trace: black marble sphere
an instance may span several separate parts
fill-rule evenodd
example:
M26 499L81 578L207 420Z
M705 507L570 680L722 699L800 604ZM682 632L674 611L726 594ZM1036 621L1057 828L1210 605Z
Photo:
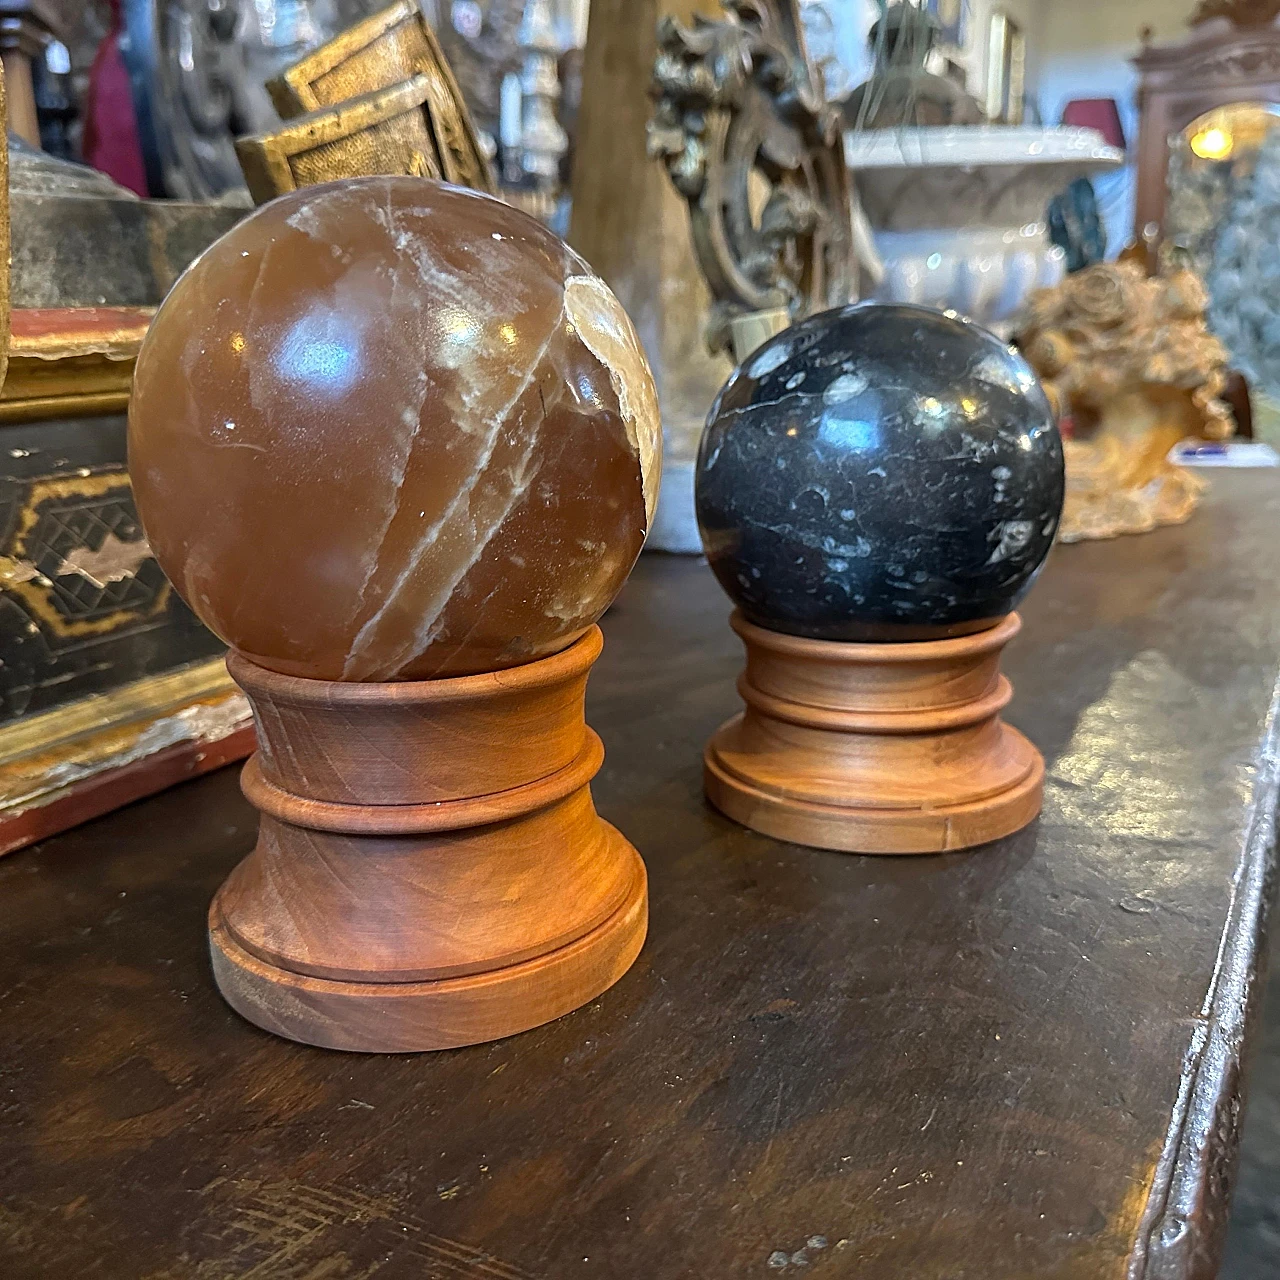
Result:
M988 627L1013 609L1032 583L1054 540L1064 497L1063 449L1050 407L1036 376L1019 354L982 328L951 314L914 306L862 304L820 313L779 334L753 353L729 379L713 406L700 446L696 485L697 514L704 546L718 580L749 621L768 629L827 640L901 641L963 635Z

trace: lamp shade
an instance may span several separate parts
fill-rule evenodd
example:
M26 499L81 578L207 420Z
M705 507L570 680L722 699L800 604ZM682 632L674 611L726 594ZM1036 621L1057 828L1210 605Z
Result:
M1070 100L1063 109L1062 124L1071 126L1092 128L1101 133L1108 145L1124 150L1127 146L1122 123L1116 100L1111 98L1092 98Z

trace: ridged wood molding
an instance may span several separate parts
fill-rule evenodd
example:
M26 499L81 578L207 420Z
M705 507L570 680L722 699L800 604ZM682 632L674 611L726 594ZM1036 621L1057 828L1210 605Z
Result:
M1008 835L1029 823L1041 810L1044 762L1033 744L999 718L1013 691L999 669L1000 652L1022 625L1016 613L975 635L935 641L877 644L822 641L782 634L754 626L735 613L731 624L746 645L747 665L737 687L747 707L713 735L704 755L705 792L713 805L740 823L770 836L820 848L871 854L911 854L964 849Z
M604 759L599 739L584 723L583 700L588 671L602 648L598 627L568 649L541 661L499 672L434 681L370 684L318 681L278 675L232 653L227 665L253 705L261 747L245 768L242 787L262 815L257 846L219 889L208 916L214 972L224 997L243 1016L278 1035L331 1048L373 1052L436 1050L496 1039L547 1022L595 998L626 972L642 945L647 925L647 876L636 850L596 814L588 786Z

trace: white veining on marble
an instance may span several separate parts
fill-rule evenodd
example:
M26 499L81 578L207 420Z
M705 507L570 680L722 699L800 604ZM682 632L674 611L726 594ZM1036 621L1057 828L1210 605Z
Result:
M754 378L760 378L775 370L788 360L792 354L790 342L781 343L767 345L764 351L754 359L748 371L749 375Z
M387 462L382 513L362 565L363 581L352 616L357 629L344 663L344 679L388 679L429 644L449 599L534 477L528 466L537 432L532 432L512 473L506 507L493 517L491 495L479 488L502 441L507 416L531 383L564 316L561 312L543 333L517 333L511 320L527 297L519 278L520 247L509 237L480 246L457 240L448 250L458 261L436 253L427 237L414 234L413 223L424 216L412 208L396 207L388 180L380 201L369 201L369 191L350 192L359 211L385 229L396 257L390 267L393 298L406 305L387 308L398 316L401 340L381 353L390 366L403 365L403 381L410 390L409 402L391 408L383 449ZM468 479L420 533L402 565L386 564L386 544L402 515L406 475L421 433L423 412L429 395L439 396L451 421L475 441ZM486 370L510 356L515 337L536 350L513 394ZM321 241L331 236L325 222L307 204L288 220L291 226ZM427 599L417 597L423 559L431 552L433 572L454 561ZM500 315L486 282L496 273L509 280L505 311ZM414 620L394 659L375 663L370 656L403 634L410 609ZM455 376L442 384L421 370L421 351L431 349L437 366ZM340 221L351 214L330 198L323 213ZM371 593L381 587L381 597L366 618Z
M869 385L865 376L858 374L851 374L845 373L832 381L823 394L823 402L827 405L833 405L843 403L865 391Z
M326 241L321 220L312 201L302 204L285 220L286 224L318 240Z
M419 368L410 383L416 383L415 403L405 405L400 414L401 423L408 431L398 436L394 450L389 450L391 464L389 475L393 490L380 526L371 541L370 550L364 555L365 573L351 617L354 623L365 607L368 591L380 565L385 545L391 529L401 510L404 497L404 483L409 463L421 429L421 419L431 381L425 370ZM422 291L412 291L408 296L420 325L423 320ZM398 230L388 188L387 213L389 229L394 232ZM393 281L393 297L400 287L398 274ZM402 253L404 245L397 243L397 247Z
M303 196L236 258L237 288L229 291L215 273L195 271L184 301L201 318L175 350L173 401L190 430L234 483L217 520L201 522L178 553L184 593L217 632L255 655L306 668L305 648L322 654L326 679L396 680L415 664L470 662L469 647L487 655L503 644L484 618L486 600L530 609L530 629L501 660L521 661L591 624L615 592L638 546L641 496L647 523L654 517L661 460L661 428L655 390L631 322L611 292L576 256L538 234L490 234L490 221L468 236L442 237L433 230L435 210L391 178ZM248 566L240 591L207 590L240 514L238 484L245 494L274 494L300 504L298 522L263 540L262 564ZM253 615L279 566L297 561L317 609L263 625ZM570 422L597 419L590 439L617 493L565 493L583 472ZM526 561L524 541L546 509L549 542ZM330 532L346 519L358 534L344 544ZM590 535L575 537L582 499ZM601 435L599 415L615 406L618 415ZM553 582L535 557L565 570ZM327 251L345 248L339 263Z
M622 561L626 553L617 548L609 549L601 547L591 576L581 583L565 581L543 610L544 614L563 623L571 631L585 629L600 613L600 600L608 598L608 588L624 568Z
M1006 560L1012 555L1024 551L1030 542L1034 531L1034 524L1031 520L1018 519L1003 521L995 527L1000 539L985 564L990 565Z
M374 680L392 678L410 657L425 648L454 590L478 559L515 504L531 484L537 469L527 470L541 422L527 434L507 503L496 519L487 519L483 533L472 523L472 551L448 573L428 599L415 602L420 620L411 642L401 646L395 657L375 667L367 656L379 644L382 627L403 600L424 554L444 537L447 542L455 524L463 525L471 515L471 499L496 450L508 415L529 388L560 326L558 316L511 396L486 417L487 434L468 479L444 509L442 515L423 532L379 607L357 632L344 665L343 679Z
M632 323L612 291L596 276L572 276L565 284L565 312L585 345L607 370L623 416L629 441L638 453L646 512L646 532L652 525L657 502L661 470L661 420L654 383Z
M482 531L472 526L473 549L470 555L457 566L431 599L416 633L401 647L376 678L388 679L399 672L408 662L421 653L438 638L443 613L458 586L478 561L497 532L528 491L540 469L540 465L531 459L543 419L539 419L539 423L527 436L525 446L514 468L508 471L511 484L506 504L488 520Z

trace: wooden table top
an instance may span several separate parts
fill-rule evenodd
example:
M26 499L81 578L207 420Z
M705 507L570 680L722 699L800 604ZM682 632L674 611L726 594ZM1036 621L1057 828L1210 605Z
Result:
M557 1023L493 1045L418 1057L355 1057L277 1041L237 1018L214 992L205 951L205 909L215 887L253 842L254 818L228 769L0 861L0 1274L23 1277L308 1280L564 1280L792 1275L977 1280L1211 1276L1215 1267L1238 1133L1241 1052L1252 1013L1273 857L1278 762L1273 703L1280 662L1280 473L1216 474L1206 506L1187 526L1114 542L1058 548L1023 612L1027 624L1005 663L1017 691L1009 717L1044 750L1050 772L1043 817L1020 835L971 853L911 859L861 858L785 845L737 828L702 802L699 757L705 738L735 710L739 646L725 624L730 608L700 561L646 556L611 615L587 710L608 751L595 791L600 811L631 837L650 867L650 938L635 968L607 995Z

